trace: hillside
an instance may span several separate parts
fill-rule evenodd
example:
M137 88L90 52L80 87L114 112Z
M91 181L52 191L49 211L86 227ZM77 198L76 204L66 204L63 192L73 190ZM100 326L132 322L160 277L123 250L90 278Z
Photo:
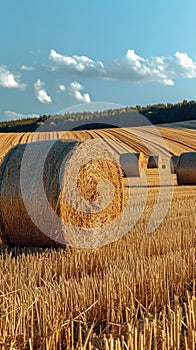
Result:
M145 107L137 106L135 108L129 107L113 110L112 109L104 111L95 112L69 113L62 115L44 115L37 118L31 118L12 121L8 121L0 122L0 132L34 132L39 126L39 130L42 131L42 126L44 123L44 131L56 131L71 130L76 128L85 130L88 129L98 129L115 126L122 127L136 126L145 124L145 121L138 119L138 113L142 114L144 117L154 125L159 124L192 120L196 119L196 101L189 101L184 100L183 102L176 104L163 104L149 105Z

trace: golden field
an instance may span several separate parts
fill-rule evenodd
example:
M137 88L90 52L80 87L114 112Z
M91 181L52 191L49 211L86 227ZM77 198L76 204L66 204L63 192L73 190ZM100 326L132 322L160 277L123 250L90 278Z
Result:
M42 350L67 349L103 349L110 350L127 349L138 350L195 349L196 339L196 295L195 272L196 258L195 254L196 204L196 186L177 186L176 175L166 175L161 185L165 192L170 191L170 177L174 183L174 194L167 215L153 233L147 233L148 222L159 197L160 187L159 175L157 169L145 169L148 186L147 201L143 213L132 230L116 242L98 249L76 249L72 248L62 249L20 248L1 245L0 260L0 349L38 349ZM108 140L116 153L127 152L144 152L145 166L150 153L148 147L153 142L157 155L161 151L164 159L164 151L150 127L141 128L140 135L136 137L129 129L113 129L64 132L0 134L0 158L2 159L11 148L19 143L60 138L85 140L100 137ZM168 147L171 155L179 155L183 152L196 151L196 121L164 125L157 127L166 144L165 155ZM124 187L127 194L133 190L124 178ZM160 204L165 207L164 197ZM141 204L138 198L137 205Z

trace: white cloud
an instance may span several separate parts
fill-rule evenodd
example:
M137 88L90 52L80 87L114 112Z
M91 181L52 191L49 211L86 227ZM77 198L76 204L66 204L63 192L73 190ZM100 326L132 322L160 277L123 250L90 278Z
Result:
M186 54L188 53L182 53L177 51L175 54L176 62L176 69L175 71L176 75L186 78L195 78L196 76L196 62L192 62L194 61Z
M52 99L47 93L45 89L43 88L45 84L39 79L38 79L34 85L35 92L38 103L39 102L43 104L50 104L52 103Z
M80 102L86 103L90 103L91 101L91 99L88 93L84 93L80 92L85 89L84 88L79 82L75 81L72 81L67 87L63 84L59 84L57 90L57 91L62 92L66 91L66 92L76 100Z
M108 65L107 74L109 78L120 80L127 80L132 82L145 83L153 83L151 82L161 83L165 85L173 85L173 82L170 76L169 77L166 70L165 59L162 57L153 57L150 59L146 59L137 55L134 50L128 50L126 54L123 58L112 63Z
M27 118L38 117L40 116L36 114L28 114L26 115L12 111L7 110L5 111L4 112L4 120L15 120Z
M0 65L0 86L4 87L5 88L13 88L23 90L25 90L27 86L26 84L20 82L20 75L18 74L11 73L6 66L2 65L1 67Z
M20 69L24 71L33 71L34 69L34 67L30 66L29 66L24 65L20 66Z
M59 89L57 90L62 92L66 91L66 89L65 85L61 84L60 83L57 89Z
M174 79L179 78L196 78L196 63L185 53L176 52L174 56L162 57L164 56L157 56L149 58L144 58L137 55L134 50L128 50L126 54L123 58L112 63L107 65L106 69L107 71L107 77L120 80L126 80L134 82L143 83L149 83L153 82L171 86L174 85Z
M91 99L88 93L84 93L82 94L81 92L84 88L81 84L75 81L69 85L69 91L70 95L74 97L77 101L84 103L90 103L91 101Z
M50 61L54 64L51 67L51 72L61 68L70 73L73 73L85 77L94 77L111 80L118 80L123 81L123 80L140 83L158 83L171 86L174 85L174 79L179 78L196 78L196 62L186 54L178 51L172 56L158 56L147 58L142 57L136 54L134 50L129 49L123 58L110 62L103 63L100 61L96 61L84 56L66 56L58 53L54 50L51 50L49 57Z
M95 61L86 56L79 56L75 55L71 57L72 56L65 56L56 52L55 50L51 50L50 52L49 59L54 63L52 64L56 64L56 69L61 68L67 69L71 71L71 72L75 72L80 73L85 72L85 74L91 75L95 75L104 74L104 66L102 62L100 61ZM52 67L52 70L54 70L54 67Z
M84 87L79 83L75 81L71 83L70 86L70 90L72 91L79 90L80 91L84 89Z
M82 94L81 92L76 90L74 93L74 96L77 101L85 103L90 103L91 101L91 99L88 93L86 93Z

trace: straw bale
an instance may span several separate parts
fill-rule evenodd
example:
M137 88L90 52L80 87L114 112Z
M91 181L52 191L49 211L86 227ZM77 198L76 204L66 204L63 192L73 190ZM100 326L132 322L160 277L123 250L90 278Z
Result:
M78 232L78 228L90 228L106 226L117 217L121 213L124 201L122 177L122 172L120 166L113 160L112 155L106 146L101 144L98 152L95 144L95 157L89 161L88 154L90 146L84 142L63 140L35 142L28 143L28 147L31 151L31 155L25 165L26 168L27 178L23 185L26 191L25 200L21 186L21 170L26 144L18 145L11 150L4 159L0 171L0 231L3 231L2 237L9 245L50 247L54 246L66 246L68 242L64 237L68 235L67 228L67 223L72 229L70 235ZM114 191L112 201L110 201L111 194L110 186L104 186L104 181L109 182L113 187ZM39 222L49 228L48 232L53 230L51 235L40 229ZM52 219L53 212L59 218L60 224L56 226ZM49 150L43 166L42 161L42 156L49 148ZM37 181L43 182L43 186L38 186ZM47 205L43 200L45 195L47 199ZM52 212L52 216L48 208L48 203ZM32 219L32 215L36 217L36 221ZM100 148L102 147L101 151L102 157L100 157ZM76 185L77 189L71 188ZM80 163L82 158L84 164ZM36 156L40 153L40 157Z
M179 158L177 166L177 179L178 185L196 185L196 152L189 152L185 153L182 153Z
M144 160L144 156L142 152L140 153L125 153L120 155L120 164L126 177L141 177L141 171Z
M149 156L148 161L147 168L149 169L160 168L162 165L162 161L161 156L155 155L151 155L153 156Z
M178 161L179 160L179 156L175 155L173 155L170 160L170 169L172 174L176 174Z

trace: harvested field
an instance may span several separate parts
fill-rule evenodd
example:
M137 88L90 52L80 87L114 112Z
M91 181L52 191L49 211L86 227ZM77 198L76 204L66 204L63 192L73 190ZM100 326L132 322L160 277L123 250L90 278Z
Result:
M151 128L140 128L137 134L130 137L130 130L114 129L67 132L63 135L65 139L89 140L102 137L119 156L122 152L143 152L145 160L144 169L148 186L147 189L133 178L130 183L126 177L123 181L125 194L133 196L136 209L142 205L146 191L146 202L143 212L130 232L115 242L97 249L70 249L12 248L2 245L0 253L0 349L5 350L9 349L48 350L60 349L151 350L194 350L196 342L196 287L195 280L196 253L196 224L195 220L196 204L196 186L177 186L176 174L170 174L170 163L166 169L146 169L147 161L153 143L154 154L161 154L164 161L167 157L169 147L169 156L179 155L183 152L192 152L196 150L195 121L157 127L166 142L165 149L158 141L157 136ZM44 139L60 138L62 134L43 134L38 135L1 134L2 156L15 144ZM159 215L163 214L168 205L168 198L173 190L173 196L170 201L168 212L155 230L149 234L149 224L158 202L162 210Z
M0 133L0 140L1 144L0 153L0 158L1 160L11 147L17 145L15 144L45 140L50 140L62 138L84 140L99 137L106 138L110 140L116 141L122 146L121 150L133 152L143 152L146 157L150 155L148 148L142 145L141 139L145 141L146 145L149 145L153 142L158 155L161 146L157 143L157 138L152 127L143 127L141 128L137 128L138 135L140 139L136 138L131 132L131 128L123 129L114 129L79 131L69 131L65 132L61 131L49 132L19 133ZM179 155L183 152L194 151L196 148L196 134L195 136L196 123L194 120L189 122L185 122L166 124L160 126L156 126L156 128L164 139L172 155L173 154Z

